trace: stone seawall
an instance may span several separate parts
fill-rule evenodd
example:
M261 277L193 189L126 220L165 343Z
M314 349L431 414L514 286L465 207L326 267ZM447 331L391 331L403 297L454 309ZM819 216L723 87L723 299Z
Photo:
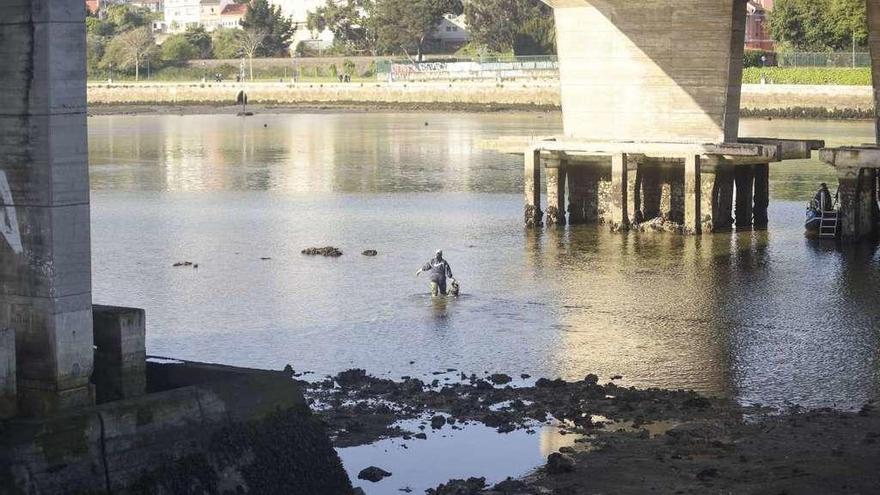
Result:
M224 106L234 104L237 93L242 89L246 90L251 104L297 107L371 107L428 110L437 109L478 110L495 109L550 110L560 108L560 94L557 80L535 81L420 83L267 83L147 83L91 84L88 89L89 102L93 111L104 112L118 106L126 106L129 112L136 106ZM871 118L873 110L872 89L866 86L748 85L743 85L741 108L744 116L823 118Z
M144 396L81 409L42 420L13 420L0 423L0 495L34 493L70 494L91 493L170 494L187 493L251 493L258 494L325 493L329 495L351 495L351 484L319 420L312 415L297 385L285 374L186 363L166 364L149 363L147 371L150 393Z

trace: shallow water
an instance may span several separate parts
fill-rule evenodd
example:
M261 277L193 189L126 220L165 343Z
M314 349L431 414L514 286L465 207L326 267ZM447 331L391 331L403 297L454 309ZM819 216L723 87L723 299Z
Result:
M880 254L873 248L810 243L802 237L803 206L818 182L834 179L828 168L810 160L771 166L771 231L691 238L646 234L614 235L594 226L529 233L522 228L522 158L480 149L480 141L506 135L545 135L560 132L557 114L292 114L241 119L230 116L105 116L89 118L95 302L146 308L149 354L267 368L293 367L326 375L357 366L377 374L418 376L449 367L468 372L496 371L578 379L589 373L624 376L624 385L688 388L732 397L749 404L855 407L878 395L880 335ZM742 135L827 139L830 145L871 142L871 123L745 121ZM426 280L414 272L441 246L467 296L456 300L430 300ZM321 245L339 246L346 254L338 259L302 257L300 249ZM199 269L171 267L184 259L198 263ZM360 256L364 249L378 249L378 258Z

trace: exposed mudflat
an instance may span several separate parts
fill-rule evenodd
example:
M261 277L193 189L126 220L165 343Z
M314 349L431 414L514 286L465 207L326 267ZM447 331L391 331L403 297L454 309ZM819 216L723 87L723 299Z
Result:
M319 382L303 385L312 404L327 424L337 448L373 443L384 438L398 438L402 443L424 441L426 431L462 428L477 422L497 430L500 435L520 430L531 431L545 424L557 425L561 433L575 436L572 444L549 456L548 463L522 479L489 484L479 478L448 482L431 493L461 495L483 493L538 494L637 493L760 493L777 494L878 493L880 486L880 414L872 403L854 412L791 409L786 411L741 407L731 401L700 396L695 392L625 388L590 375L577 382L502 375L468 375L450 369L437 372L432 384L413 378L396 381L372 377L361 370L350 370ZM410 432L394 424L403 419L416 426ZM393 466L378 466L393 472Z

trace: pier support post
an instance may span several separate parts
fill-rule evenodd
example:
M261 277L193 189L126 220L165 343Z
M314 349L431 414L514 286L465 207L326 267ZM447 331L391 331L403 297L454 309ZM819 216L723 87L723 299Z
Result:
M684 193L684 233L697 235L702 233L702 200L701 159L700 155L695 155L686 157L684 171L685 175L684 184L685 188Z
M547 226L566 224L566 208L565 195L566 173L563 161L559 155L553 154L546 158L542 158L545 164L544 171L546 175L548 203L546 217L546 222Z
M753 224L756 229L765 230L769 224L768 212L769 204L769 164L759 164L754 166L754 189Z
M642 186L641 164L632 157L627 158L627 204L628 222L631 228L643 222L642 205L642 197L641 184Z
M862 169L859 174L858 183L858 234L860 238L866 238L873 237L876 233L876 222L875 211L877 207L877 201L876 180L877 174L875 169Z
M714 188L715 190L715 198L713 202L712 216L713 228L713 232L726 232L731 230L733 225L733 219L732 217L734 198L735 171L733 166L729 165L719 165L716 167Z
M664 192L663 191L662 172L657 163L647 162L640 169L641 196L642 210L642 221L656 218L661 216L661 205Z
M838 173L839 187L838 191L840 219L839 220L840 237L845 240L855 240L859 239L858 204L859 194L858 196L859 169L851 168L839 168Z
M598 165L592 163L588 165L568 166L566 171L569 198L568 221L570 225L594 223L598 221L598 178L594 167Z
M541 227L543 214L541 210L541 161L540 150L536 149L530 149L525 152L524 175L525 209L524 214L525 224L527 228Z
M629 197L628 190L629 183L628 158L626 154L614 154L612 158L611 205L611 229L614 231L621 231L628 230L629 226L629 208L628 201Z
M736 166L735 173L736 199L735 206L735 221L737 229L747 229L751 228L753 223L754 187L754 166Z

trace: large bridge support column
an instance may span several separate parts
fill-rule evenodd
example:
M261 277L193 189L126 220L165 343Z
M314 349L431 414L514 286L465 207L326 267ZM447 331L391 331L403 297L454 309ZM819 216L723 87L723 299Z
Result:
M86 136L85 11L82 1L19 0L0 4L0 182L0 328L12 328L16 335L18 401L22 414L39 415L92 402L89 381L93 365L93 342L92 338L89 195Z
M525 197L525 209L524 214L526 227L532 228L541 226L543 214L541 210L541 161L540 150L534 149L526 150L525 157L524 191Z

